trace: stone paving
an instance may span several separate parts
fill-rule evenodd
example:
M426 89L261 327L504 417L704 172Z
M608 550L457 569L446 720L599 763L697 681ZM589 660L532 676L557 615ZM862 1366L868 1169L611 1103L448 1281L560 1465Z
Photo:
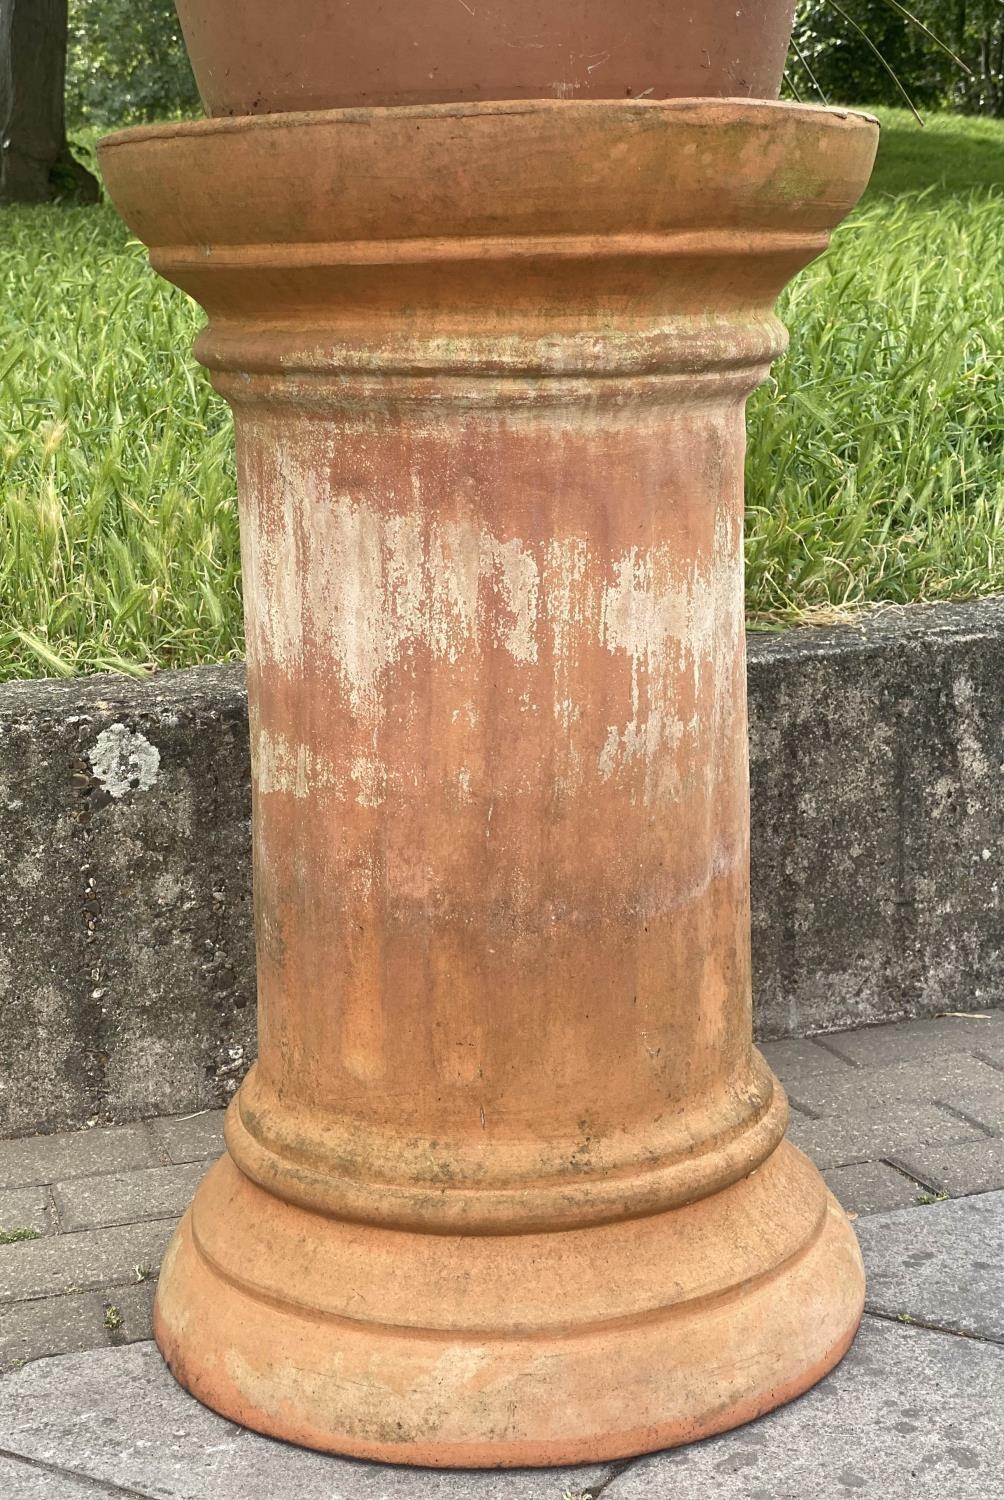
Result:
M1000 1500L1004 1479L1004 1010L768 1044L763 1049L790 1092L793 1140L813 1156L856 1223L869 1274L868 1308L861 1334L843 1365L806 1397L750 1426L687 1448L615 1465L557 1471L442 1473L381 1467L302 1452L243 1431L200 1407L174 1384L149 1340L153 1287L163 1247L205 1168L220 1150L220 1113L0 1142L0 1495L5 1500L83 1500L127 1496L154 1500L487 1500L745 1500L799 1500L868 1494L879 1500Z

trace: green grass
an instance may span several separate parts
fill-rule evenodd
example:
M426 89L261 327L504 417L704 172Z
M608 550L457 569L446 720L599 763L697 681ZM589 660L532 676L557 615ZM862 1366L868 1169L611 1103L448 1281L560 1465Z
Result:
M0 1230L0 1246L36 1240L42 1237L39 1231L30 1227L19 1226L7 1231Z
M0 455L4 467L0 499L0 676L63 675L82 670L131 670L223 659L241 653L238 539L229 418L188 351L201 315L181 294L159 282L111 209L52 208L0 211L0 372Z
M921 187L931 189L932 195L956 197L978 188L1000 188L1004 183L1004 126L1000 120L942 114L925 115L922 129L908 110L881 109L876 111L882 123L882 143L868 195L911 193Z
M786 296L783 309L793 330L791 353L750 404L748 602L753 625L828 618L860 605L975 595L1004 589L1004 481L1002 471L1004 281L999 270L1004 228L1004 124L935 117L922 132L903 112L883 111L887 131L873 187L826 257L803 274ZM229 415L187 352L202 316L181 294L159 282L110 208L0 210L0 678L109 669L135 671L237 657L242 651L238 541Z
M1004 590L1004 284L999 268L1004 232L1004 122L944 116L930 118L922 131L907 111L880 110L884 134L871 186L861 206L836 233L830 252L801 275L782 299L781 310L792 331L791 350L750 404L750 443L747 467L747 603L753 626L837 618L860 606L971 597Z
M748 604L753 624L829 618L866 604L969 597L1004 590L1004 281L999 270L1004 218L1004 124L937 118L922 132L905 112L883 111L886 134L872 186L862 206L836 234L830 253L803 273L785 295L781 309L792 330L791 351L750 405L751 436L747 470L748 540ZM903 182L929 180L923 191L902 191ZM990 138L996 139L996 156L981 151Z

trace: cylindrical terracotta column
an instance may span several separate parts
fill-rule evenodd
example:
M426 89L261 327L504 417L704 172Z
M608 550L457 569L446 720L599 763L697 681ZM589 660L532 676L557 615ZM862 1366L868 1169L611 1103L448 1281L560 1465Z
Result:
M763 103L630 101L431 106L223 120L126 132L105 142L101 161L114 198L161 273L194 294L210 314L196 351L235 410L253 751L260 1057L227 1115L227 1156L207 1177L167 1256L157 1298L157 1339L177 1377L200 1399L242 1423L304 1444L375 1458L442 1465L541 1464L627 1455L733 1426L799 1393L842 1357L860 1317L863 1277L852 1231L812 1165L784 1142L785 1099L751 1042L742 543L744 400L785 342L772 302L859 196L873 161L876 128L861 115Z

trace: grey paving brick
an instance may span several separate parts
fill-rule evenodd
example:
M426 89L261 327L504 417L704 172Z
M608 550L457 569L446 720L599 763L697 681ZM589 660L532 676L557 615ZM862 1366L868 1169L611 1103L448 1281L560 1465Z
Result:
M62 1181L76 1177L163 1164L147 1125L141 1124L104 1127L70 1133L0 1140L0 1188L12 1188Z
M602 1500L839 1500L865 1496L872 1500L998 1500L1004 1463L1004 1348L867 1318L854 1345L842 1364L804 1397L750 1425L724 1435L633 1463L604 1489Z
M151 1122L152 1129L158 1142L172 1163L181 1163L209 1160L220 1155L224 1149L223 1132L224 1110L213 1110L186 1117L163 1118Z
M952 1106L996 1135L1004 1135L1004 1075L997 1075L988 1069L991 1074L990 1086L975 1087L950 1098Z
M288 1446L239 1428L199 1405L176 1384L153 1345L138 1344L36 1362L5 1378L0 1403L0 1448L30 1457L56 1455L68 1468L166 1500L344 1500L560 1500L563 1495L598 1489L611 1475L605 1466L533 1471L433 1471L355 1462Z
M152 1338L152 1307L156 1284L152 1278L142 1283L83 1293L74 1293L6 1306L0 1319L0 1375L30 1360ZM109 1318L109 1308L115 1308L118 1317Z
M859 1113L815 1121L792 1115L788 1133L790 1139L823 1169L859 1162L903 1157L917 1145L946 1145L954 1142L985 1138L977 1127L961 1121L933 1104L907 1103L867 1109Z
M916 1204L923 1190L916 1181L884 1162L877 1161L834 1168L822 1173L831 1190L848 1213L862 1215Z
M36 1464L0 1456L0 1493L4 1500L102 1500L121 1499L122 1491L64 1472L48 1464Z
M827 1044L850 1062L863 1066L886 1066L897 1062L926 1057L937 1060L952 1052L971 1052L999 1047L1004 1043L1004 1011L988 1011L956 1016L910 1021L827 1034Z
M209 1163L197 1162L178 1166L150 1168L98 1177L79 1179L53 1186L52 1191L60 1228L67 1232L131 1223L146 1219L177 1219L189 1204L199 1181L208 1168Z
M994 1138L947 1146L916 1146L906 1151L897 1159L904 1168L937 1191L960 1197L1004 1189L1004 1139Z
M866 1307L890 1317L911 1318L920 1324L1004 1344L1004 1259L1000 1256L1004 1238L1004 1191L936 1203L923 1208L878 1214L858 1222L857 1229L867 1272Z
M759 1049L788 1092L802 1079L835 1074L839 1076L853 1072L853 1066L844 1058L827 1049L822 1039L800 1038L758 1043Z
M792 1102L821 1117L851 1113L868 1107L890 1105L901 1102L941 1102L962 1108L955 1102L977 1094L991 1094L996 1091L1004 1104L1004 1076L984 1062L967 1053L949 1053L936 1058L922 1057L878 1067L845 1068L841 1074L804 1076L788 1089Z
M0 1191L0 1235L23 1228L33 1230L39 1234L49 1233L54 1228L52 1206L48 1187L32 1187L28 1188Z
M104 1312L102 1323L106 1336L102 1343L116 1348L123 1344L150 1340L153 1336L153 1307L157 1284L155 1275L151 1273L140 1282L108 1289L100 1295ZM108 1317L109 1307L117 1311L121 1318L121 1323L116 1326L110 1326L111 1321Z
M137 1265L157 1270L173 1226L171 1222L157 1221L55 1236L0 1248L0 1304L52 1296L73 1290L81 1291L135 1282Z
M1002 1028L974 1049L974 1054L996 1067L999 1071L1004 1072L1004 1028Z

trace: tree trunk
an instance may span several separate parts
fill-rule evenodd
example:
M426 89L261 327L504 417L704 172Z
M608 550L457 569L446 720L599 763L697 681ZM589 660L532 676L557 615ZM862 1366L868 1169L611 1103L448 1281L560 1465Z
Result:
M67 30L67 0L0 0L0 203L33 203L65 198L78 202L97 202L99 189L96 179L70 154L65 131L64 95Z

